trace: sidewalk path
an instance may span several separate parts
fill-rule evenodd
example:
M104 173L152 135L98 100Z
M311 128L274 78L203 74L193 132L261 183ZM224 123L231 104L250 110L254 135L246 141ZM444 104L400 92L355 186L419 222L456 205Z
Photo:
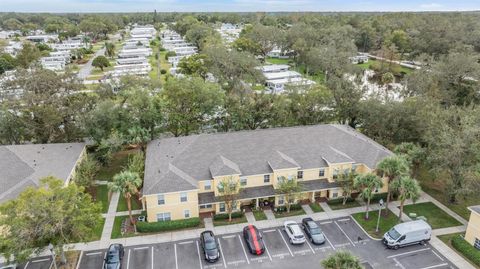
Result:
M333 211L326 202L320 202L319 204L324 211L327 212L331 212Z
M271 210L269 209L265 209L264 212L267 218L267 220L275 220L275 216Z
M98 50L85 65L82 66L77 75L79 79L83 80L87 78L90 75L93 68L92 63L94 59L98 56L106 54L105 53L105 48L101 48L103 49Z
M302 209L304 210L307 215L310 215L314 213L310 206L308 205L304 205L306 204L302 205Z
M245 215L248 223L255 223L256 221L256 220L253 213L251 212L245 212Z
M111 240L111 235L115 217L116 217L117 212L116 212L119 199L120 195L118 192L114 192L112 195L110 202L109 207L108 213L105 216L106 220L104 225L100 242L107 242Z
M213 222L212 218L208 217L203 219L205 228L205 230L213 230L214 228Z

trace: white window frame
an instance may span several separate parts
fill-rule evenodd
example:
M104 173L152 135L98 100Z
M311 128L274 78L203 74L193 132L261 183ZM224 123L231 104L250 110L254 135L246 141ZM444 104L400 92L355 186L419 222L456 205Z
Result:
M283 196L279 196L278 199L278 204L280 205L284 205L285 203L285 197Z
M170 221L171 219L171 213L169 212L163 212L161 213L157 213L157 221ZM162 216L161 218L158 216ZM168 219L167 217L168 215Z
M219 212L224 213L222 212L226 212L226 204L224 203L220 203L219 206ZM223 206L223 211L222 208L222 204Z
M240 180L240 186L243 187L247 186L248 182L248 181L247 177L241 177Z
M479 238L475 238L474 245L475 248L480 250L480 239Z
M270 175L268 174L266 175L264 175L264 183L270 183Z
M325 177L325 170L326 169L323 168L319 169L319 177Z
M208 180L209 181L205 181L204 185L204 189L207 190L211 190L212 186L212 181Z
M184 211L184 218L190 218L190 210L186 209Z
M338 198L338 192L334 192L333 194L332 192L332 198Z
M303 171L297 171L297 178L299 179L303 179Z
M165 195L163 194L158 194L157 197L157 205L164 205L165 203Z
M180 195L180 202L188 202L188 193L186 192L181 192Z

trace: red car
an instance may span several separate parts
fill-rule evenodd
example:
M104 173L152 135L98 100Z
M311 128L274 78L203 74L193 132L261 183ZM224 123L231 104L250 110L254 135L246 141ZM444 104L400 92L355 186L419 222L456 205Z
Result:
M245 240L247 246L250 252L254 255L262 255L265 251L265 247L262 236L258 229L253 225L249 225L243 228L243 236Z

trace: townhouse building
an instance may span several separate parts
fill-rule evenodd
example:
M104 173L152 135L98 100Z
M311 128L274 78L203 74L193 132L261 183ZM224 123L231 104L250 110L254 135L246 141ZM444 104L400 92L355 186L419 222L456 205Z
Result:
M475 205L477 206L471 206L467 208L471 211L471 212L465 236L465 240L475 247L476 248L480 250L480 205Z
M285 204L285 197L276 191L279 180L296 179L302 188L301 195L296 199L303 200L333 199L341 196L341 190L335 179L342 173L365 173L374 171L378 162L392 154L389 150L351 128L343 125L331 124L285 128L279 128L212 134L205 134L159 139L150 142L147 147L144 184L141 198L148 222L184 219L198 216L203 213L225 213L225 205L220 198L221 194L218 189L224 179L235 180L240 186L239 197L236 206L237 210L246 205L256 207L267 201L272 205L281 206ZM387 188L383 188L377 192L385 192Z

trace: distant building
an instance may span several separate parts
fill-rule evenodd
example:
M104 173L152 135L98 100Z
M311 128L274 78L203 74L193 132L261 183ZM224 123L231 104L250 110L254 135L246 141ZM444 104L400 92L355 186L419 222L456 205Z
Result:
M476 248L480 250L480 205L476 205L478 206L472 206L467 208L471 211L470 217L465 236L465 240L469 242L471 244Z
M31 36L27 36L25 39L32 42L36 43L40 43L57 42L58 40L58 35L33 35Z
M295 71L289 70L290 66L288 65L266 65L259 68L262 72L266 80L266 86L270 93L280 93L284 91L286 85L299 86L301 85L308 86L315 84L314 81L303 78L301 74Z

